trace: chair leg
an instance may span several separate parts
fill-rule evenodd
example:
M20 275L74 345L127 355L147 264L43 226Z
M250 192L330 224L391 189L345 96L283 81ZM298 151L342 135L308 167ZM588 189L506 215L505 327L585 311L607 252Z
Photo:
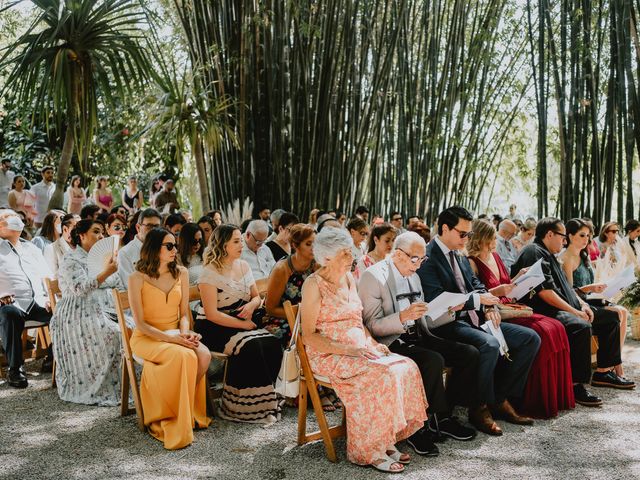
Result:
M318 423L320 431L325 447L327 457L332 462L337 462L337 459L332 439L330 435L329 428L318 392L317 387L313 383L306 388L311 398L314 410Z
M52 364L52 377L51 384L52 388L57 388L56 378L56 374L57 364L56 360L54 357Z
M207 373L205 373L206 391L206 403L208 412L210 412L212 418L215 414L215 407L213 401L210 387L210 383L208 378Z
M306 430L307 408L307 386L305 381L302 378L300 381L300 389L298 399L298 445L303 445L306 441Z
M132 390L136 412L138 417L138 427L141 431L145 432L144 415L143 408L141 400L139 388L135 372L135 368L132 361L126 358L126 363L129 380L129 384Z
M129 377L126 366L126 361L123 355L122 361L121 372L121 406L120 413L123 417L129 415L129 394L130 386Z

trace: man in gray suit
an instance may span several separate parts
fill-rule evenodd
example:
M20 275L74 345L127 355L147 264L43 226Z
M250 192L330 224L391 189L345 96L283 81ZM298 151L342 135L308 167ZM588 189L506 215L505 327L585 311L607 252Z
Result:
M448 353L459 350L464 364L473 366L479 353L468 346L434 337L429 331L424 316L427 312L429 306L424 302L420 279L415 272L425 258L426 246L424 240L414 232L406 232L396 238L392 252L390 256L370 267L361 274L358 290L363 306L363 318L365 325L377 341L388 346L392 352L411 358L420 369L429 405L430 421L426 428L458 440L469 440L475 437L476 433L473 429L461 425L456 418L451 416L451 407L443 384L442 371L446 361L438 350ZM432 350L431 343L437 348Z

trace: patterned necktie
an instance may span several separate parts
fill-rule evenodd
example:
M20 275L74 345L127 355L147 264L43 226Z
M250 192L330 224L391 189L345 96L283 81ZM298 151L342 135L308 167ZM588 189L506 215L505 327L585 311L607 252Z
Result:
M450 251L449 254L450 263L454 276L457 285L461 293L468 293L460 270L456 268L456 263L454 251ZM467 312L474 326L479 326L479 318L475 310L468 310Z

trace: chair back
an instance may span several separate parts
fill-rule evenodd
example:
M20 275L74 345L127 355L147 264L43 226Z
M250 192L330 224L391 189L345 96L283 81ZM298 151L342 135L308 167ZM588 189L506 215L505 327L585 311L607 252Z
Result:
M264 299L266 296L268 284L268 278L264 278L256 280L256 286L259 293L260 297Z
M54 279L45 277L44 280L46 289L47 289L49 299L52 312L55 312L55 308L57 304L62 295L61 291L59 287L59 283L57 279Z
M296 338L292 338L292 341L295 341L296 347L300 361L302 372L306 381L310 384L310 388L315 388L315 382L313 373L309 363L302 334L302 328L298 328L298 332ZM292 333L294 331L294 327L299 310L299 305L292 305L290 301L285 301L283 305L288 324Z
M127 325L126 318L124 312L126 310L130 307L128 295L128 291L120 291L116 289L112 289L112 293L115 301L116 312L121 333L123 346L123 353L129 361L133 362L133 357L130 345L131 330Z
M190 286L189 291L189 302L200 301L201 297L199 289L197 285L193 286ZM188 313L190 325L190 329L193 330L194 326L194 321L193 312L189 307Z

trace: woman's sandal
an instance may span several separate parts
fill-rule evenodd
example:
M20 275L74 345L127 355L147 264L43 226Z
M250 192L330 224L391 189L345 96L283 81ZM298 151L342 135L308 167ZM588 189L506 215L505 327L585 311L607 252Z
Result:
M401 452L396 448L394 446L393 450L387 450L386 453L387 456L396 462L406 465L410 463L411 459L409 455L405 453ZM404 459L402 458L404 455Z
M321 401L322 407L325 412L331 412L336 410L336 408L329 398L329 397L325 395L321 395Z
M371 463L370 466L380 471L387 473L400 473L404 472L405 468L403 464L387 456L385 460L378 464ZM390 468L394 465L399 465L402 467L399 469L394 469Z

